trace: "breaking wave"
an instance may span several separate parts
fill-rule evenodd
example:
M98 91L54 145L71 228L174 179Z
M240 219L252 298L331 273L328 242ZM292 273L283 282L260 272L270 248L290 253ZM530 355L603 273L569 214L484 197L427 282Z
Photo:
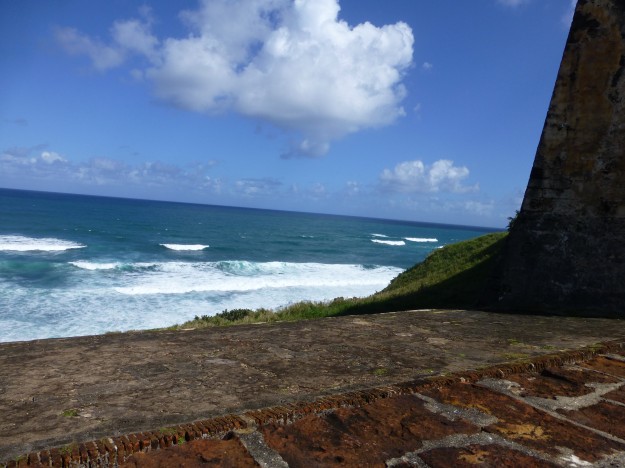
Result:
M87 246L78 243L61 239L51 238L35 238L17 235L0 235L0 251L27 252L39 251L42 252L59 252L74 249L79 249Z
M154 269L140 276L134 276L127 278L123 285L114 287L116 292L127 295L180 294L203 292L227 293L295 288L313 289L331 287L351 288L367 288L373 293L377 287L382 287L403 270L393 267L367 267L360 265L344 265L309 263L269 262L263 263L243 261L222 261L197 263L171 262L156 264Z
M74 262L69 262L69 264L81 269L93 271L100 270L109 270L117 268L123 264L117 262L105 263L99 263L84 261L76 261Z
M371 241L375 243L388 245L395 246L404 246L405 244L406 243L402 240L398 241L388 240L384 240L372 239Z
M178 251L200 251L210 247L208 245L196 244L164 244L159 244L168 249Z

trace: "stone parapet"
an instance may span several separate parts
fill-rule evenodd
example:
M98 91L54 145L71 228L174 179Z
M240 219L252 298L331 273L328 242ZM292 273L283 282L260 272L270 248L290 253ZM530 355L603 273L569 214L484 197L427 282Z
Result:
M508 238L502 266L495 281L497 285L487 302L498 308L608 316L625 316L625 22L625 3L621 0L579 0L573 21L521 210Z

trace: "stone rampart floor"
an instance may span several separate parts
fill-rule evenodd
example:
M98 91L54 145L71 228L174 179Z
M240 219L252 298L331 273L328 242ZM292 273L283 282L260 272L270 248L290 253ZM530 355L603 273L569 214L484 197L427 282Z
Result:
M125 465L132 466L306 466L470 466L475 463L498 466L625 466L625 326L621 320L566 318L496 314L467 311L416 311L288 323L176 332L149 332L0 344L0 459L10 466Z

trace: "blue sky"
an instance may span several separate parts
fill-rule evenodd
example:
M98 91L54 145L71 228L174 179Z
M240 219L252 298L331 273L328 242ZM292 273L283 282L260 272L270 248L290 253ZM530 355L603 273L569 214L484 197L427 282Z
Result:
M556 77L574 6L572 0L206 0L162 1L0 0L0 187L180 201L498 227L520 206Z

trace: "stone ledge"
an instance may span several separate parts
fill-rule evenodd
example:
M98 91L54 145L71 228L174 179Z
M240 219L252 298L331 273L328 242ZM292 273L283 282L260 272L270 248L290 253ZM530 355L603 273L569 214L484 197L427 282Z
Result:
M154 453L170 447L178 447L195 440L210 440L229 439L238 433L242 434L254 432L261 428L289 425L301 419L330 413L342 409L347 410L365 407L381 400L397 398L402 395L427 394L437 389L449 388L461 384L473 384L486 379L504 379L511 375L541 372L546 369L587 362L601 354L609 359L624 359L625 341L617 340L573 351L561 352L466 372L459 372L448 375L419 379L407 382L323 397L311 402L295 403L229 415L163 428L153 431L141 432L52 448L23 455L0 464L4 468L31 466L45 466L62 467L79 466L100 467L117 466L128 462L133 455ZM467 437L475 446L475 438ZM495 451L503 450L500 443ZM393 462L394 466L398 466L398 459ZM523 457L530 456L526 452Z

